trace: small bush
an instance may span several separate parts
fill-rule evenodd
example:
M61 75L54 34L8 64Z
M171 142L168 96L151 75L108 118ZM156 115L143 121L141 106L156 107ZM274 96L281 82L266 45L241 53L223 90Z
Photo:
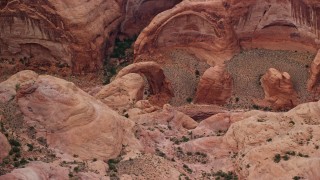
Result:
M253 107L252 105L253 109L259 110L261 108L257 105L253 105Z
M23 157L20 161L20 164L23 165L27 164L29 162L24 158Z
M200 74L199 70L196 70L195 73L196 77L199 77L200 75Z
M276 154L273 159L275 163L279 163L281 159L281 158L280 154Z
M20 162L16 161L15 163L14 161L14 167L19 167L20 166Z
M217 178L215 179L219 179L223 180L221 179L228 180L238 180L238 176L233 172L230 171L228 172L227 173L220 170L218 172L214 173L211 174Z
M14 153L20 152L20 148L15 146L13 147L12 147L11 151Z
M34 148L32 144L27 144L28 148L29 148L28 151L33 151Z
M194 100L190 97L189 97L185 100L189 103L190 103Z
M21 146L20 142L14 139L10 139L9 141L10 145L15 146Z
M298 180L303 179L299 176L295 176L294 175L293 180Z
M192 174L193 170L190 168L185 164L183 164L183 168L189 173Z
M182 138L182 142L188 142L189 140L189 138L185 137L184 135Z
M284 158L282 159L286 161L290 159L288 155L285 155L281 158Z
M294 151L287 151L286 154L293 156L297 155L296 154L296 152Z
M71 178L73 177L73 174L71 172L67 175Z
M162 152L162 151L157 148L156 151L156 155L163 157L166 157L166 154Z

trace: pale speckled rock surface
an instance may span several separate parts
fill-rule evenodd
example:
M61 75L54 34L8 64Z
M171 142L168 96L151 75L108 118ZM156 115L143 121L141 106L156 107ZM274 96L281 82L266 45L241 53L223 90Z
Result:
M46 137L49 147L61 150L66 153L75 154L84 159L100 158L105 159L114 158L119 154L123 144L128 143L132 143L135 141L129 131L132 126L131 121L125 119L104 104L98 101L78 88L72 83L50 76L39 76L35 82L22 88L18 97L18 103L21 110L27 118L27 124L34 125L37 130L37 137Z
M319 165L319 149L318 151L320 137L319 130L319 126L320 121L319 117L319 102L314 102L300 105L286 113L260 113L254 116L245 119L236 123L232 124L225 136L223 140L231 146L229 147L239 153L236 159L236 167L242 178L246 177L249 179L290 179L295 176L299 176L308 179L316 179L320 177L319 173L316 169ZM283 157L288 151L295 151L295 155L289 155L289 160L284 160ZM281 161L277 164L274 159L276 154L281 154ZM309 155L303 158L302 155Z
M11 76L10 78L5 81L0 83L0 102L7 102L12 99L16 96L16 92L23 84L32 82L36 80L38 76L38 74L34 72L29 70L24 70L26 71L21 71L16 74Z
M0 175L0 180L14 180L19 179L23 180L48 179L50 176L50 179L58 179L65 180L69 179L68 176L69 171L68 169L64 167L60 167L59 165L55 165L42 162L31 162L27 167L13 170L11 173L1 176Z
M1 146L0 153L0 162L2 162L3 158L6 158L4 157L8 156L9 152L11 148L11 147L6 137L6 136L1 133L0 134L0 148ZM1 121L1 117L0 119Z
M104 86L96 95L95 93L95 98L97 98L110 107L115 110L121 110L130 108L136 102L142 99L143 97L144 90L145 84L144 79L138 74L133 73L129 73L113 81L109 84Z

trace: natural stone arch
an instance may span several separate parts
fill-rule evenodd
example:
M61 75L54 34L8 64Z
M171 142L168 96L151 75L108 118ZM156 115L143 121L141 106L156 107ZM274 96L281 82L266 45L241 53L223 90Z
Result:
M141 62L139 63L135 63L128 66L119 71L119 72L116 77L116 79L122 77L127 74L132 73L136 73L143 74L147 79L150 86L150 91L152 95L162 94L166 95L170 97L173 97L173 93L170 84L167 80L161 67L158 63L154 62Z

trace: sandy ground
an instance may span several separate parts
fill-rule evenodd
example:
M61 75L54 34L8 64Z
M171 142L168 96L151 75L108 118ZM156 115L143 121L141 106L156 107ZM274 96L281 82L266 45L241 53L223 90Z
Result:
M194 56L182 49L173 49L164 53L166 58L170 61L163 66L164 72L167 78L171 81L174 92L175 97L170 101L170 104L177 106L183 105L188 103L186 98L193 98L196 92L197 87L201 76L206 69L210 67L206 62L200 61ZM199 76L196 75L196 71L199 71Z
M227 70L232 76L234 80L233 96L225 107L231 109L244 108L248 108L252 109L253 104L252 101L253 98L263 98L264 96L263 90L260 84L260 77L271 67L287 72L291 75L294 87L297 91L300 98L300 103L311 101L313 97L306 91L306 84L309 74L309 67L314 58L315 54L289 51L276 51L257 49L246 51L244 51L237 55L226 63ZM206 62L200 60L185 49L177 48L170 49L164 49L160 51L155 55L149 56L145 59L141 59L135 62L144 61L155 61L162 65L165 74L171 83L173 88L175 97L170 101L170 105L177 106L188 104L187 99L193 99L201 76L206 69L210 67ZM73 82L85 91L90 91L93 87L102 86L103 78L103 73L95 73L82 76L73 76L71 75L63 77L55 74L50 74L67 80ZM0 79L1 83L11 75L5 74L0 74ZM148 87L146 87L144 96L149 96ZM197 70L200 75L195 75ZM239 101L235 102L237 98Z
M282 72L288 72L291 76L294 87L298 94L300 98L300 103L310 101L310 94L307 92L306 85L309 74L309 67L314 58L315 54L289 51L276 51L257 49L253 49L255 50L244 51L237 55L229 61L226 62L228 72L232 75L234 82L233 96L228 106L238 107L242 107L252 108L252 98L263 98L264 94L263 90L259 82L261 77L268 69L272 67L277 69ZM239 98L239 102L234 104L236 98Z
M230 109L248 109L253 109L252 98L259 98L263 99L264 93L262 88L259 82L261 77L268 69L272 67L284 72L288 72L291 76L294 86L300 98L300 103L312 101L312 96L307 91L306 84L309 74L309 67L314 58L315 54L290 51L277 51L258 49L252 49L254 50L243 51L230 60L226 62L226 67L228 71L232 76L234 80L233 96L225 106ZM198 70L201 76L206 69L210 67L207 63L200 60L186 50L177 48L175 49L168 49L161 51L162 55L148 58L147 59L159 62L163 67L166 76L171 82L174 91L175 97L171 100L170 104L177 106L183 105L188 103L186 99L194 97L200 78L196 76L195 71ZM237 98L239 101L235 102Z

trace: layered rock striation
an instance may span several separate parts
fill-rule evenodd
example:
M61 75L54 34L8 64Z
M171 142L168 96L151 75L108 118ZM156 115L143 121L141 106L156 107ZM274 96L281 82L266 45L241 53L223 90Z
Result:
M142 32L138 38L135 45L135 54L138 56L145 53L153 53L155 48L182 47L187 48L192 52L201 58L206 60L208 64L212 65L219 64L226 60L230 59L234 54L238 53L240 48L260 48L288 50L300 50L316 52L319 47L319 29L317 21L320 12L318 7L319 5L313 1L293 0L272 1L261 0L237 1L233 0L223 1L205 1L190 0L184 1L173 8L162 13L155 17L151 23Z
M0 37L1 57L3 60L24 61L38 67L42 67L48 69L53 66L62 67L71 67L74 73L88 72L96 70L101 68L105 45L111 34L117 27L121 20L121 2L113 0L103 1L104 0L92 1L66 1L62 0L54 1L47 1L41 0L36 2L28 0L18 1L11 0L7 1L2 1L0 7Z
M131 122L118 114L107 106L81 90L72 83L51 76L41 75L35 81L25 85L18 91L17 100L19 106L25 117L25 122L27 126L33 127L36 131L35 138L44 138L50 148L54 148L69 154L75 154L83 159L94 159L92 158L108 159L116 157L120 152L123 144L135 142L130 130L133 126Z
M277 70L271 67L261 79L261 83L265 93L265 97L264 100L268 105L266 106L269 106L275 109L290 109L294 107L298 104L298 96L293 86L290 75L286 72L281 73Z
M223 66L214 66L216 67L212 67L205 71L203 75L200 80L199 84L197 88L196 96L194 101L195 103L212 104L217 104L221 105L225 104L227 100L231 97L232 93L232 86L233 80L231 76L225 69Z

